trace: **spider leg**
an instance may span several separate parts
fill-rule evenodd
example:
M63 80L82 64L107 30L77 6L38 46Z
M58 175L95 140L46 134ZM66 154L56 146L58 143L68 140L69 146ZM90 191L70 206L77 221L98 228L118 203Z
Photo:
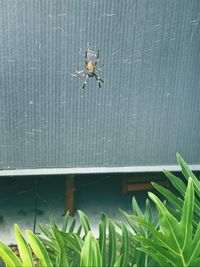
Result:
M99 55L99 49L96 54L96 59L95 66L98 64L100 60Z
M104 82L95 72L94 75L98 83L99 88L101 88L101 82L104 83Z
M88 51L86 49L85 56L85 61L87 59L87 55Z
M81 89L84 89L86 85L88 77L88 74L85 74L85 79L83 85Z
M84 75L85 71L84 70L78 71L79 70L75 70L75 73L69 73L73 76L76 77L80 76L84 76L85 74Z
M103 83L105 82L98 76L99 80Z

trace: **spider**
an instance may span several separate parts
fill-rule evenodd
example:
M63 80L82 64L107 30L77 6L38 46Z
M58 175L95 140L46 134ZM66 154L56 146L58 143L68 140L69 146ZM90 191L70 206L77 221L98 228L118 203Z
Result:
M86 69L81 71L76 71L76 73L71 75L76 76L83 76L85 77L84 82L82 88L83 89L85 88L87 81L88 77L95 77L98 83L99 88L101 88L101 83L105 83L104 82L98 74L98 73L100 70L100 68L97 68L97 64L98 64L100 60L99 57L99 49L97 53L88 49L87 49L85 53L85 61Z

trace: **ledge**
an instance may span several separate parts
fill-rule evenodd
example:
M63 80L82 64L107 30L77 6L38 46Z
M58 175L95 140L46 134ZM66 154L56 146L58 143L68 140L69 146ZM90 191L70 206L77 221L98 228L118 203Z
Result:
M151 172L162 172L164 168L165 169L171 171L180 171L180 166L178 165L164 165L160 166L134 166L112 167L92 167L70 168L44 168L22 169L14 169L0 170L0 176L20 176L39 175L48 175L81 174L87 174L108 173L130 173ZM197 165L189 165L190 169L194 171L200 171L200 166L199 164Z

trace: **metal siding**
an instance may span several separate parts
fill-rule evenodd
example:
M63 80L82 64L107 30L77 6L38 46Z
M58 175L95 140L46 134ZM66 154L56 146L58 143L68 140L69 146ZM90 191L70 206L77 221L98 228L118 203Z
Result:
M81 0L0 0L0 159L0 169L59 167L82 168L80 167L149 166L176 164L175 154L178 150L190 164L200 164L200 77L199 73L200 5L200 0L162 0L103 0L99 1ZM95 79L89 78L85 90L81 90L81 79L71 76L70 73L84 68L84 53L88 47L100 50L100 55L103 65L101 75L105 82L102 89L98 88Z

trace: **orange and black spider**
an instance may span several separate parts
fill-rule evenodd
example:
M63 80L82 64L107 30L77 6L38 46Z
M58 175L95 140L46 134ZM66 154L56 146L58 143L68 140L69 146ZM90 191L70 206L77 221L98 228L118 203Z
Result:
M97 53L94 51L87 49L85 53L85 63L86 67L85 70L75 71L75 73L71 73L72 76L77 77L79 76L84 77L84 82L82 88L83 89L85 88L87 81L88 77L95 77L96 81L97 80L99 88L101 88L101 83L105 83L104 82L98 74L101 68L97 65L99 65L100 58L99 57L99 49Z
M97 68L97 64L99 63L99 49L97 53L97 55L95 52L96 58L96 59L91 60L89 56L88 58L88 52L92 52L93 51L86 50L85 55L85 59L86 69L84 75L85 75L85 79L83 84L82 89L84 89L86 85L88 77L95 77L98 83L99 88L101 88L101 82L104 83L104 82L98 74L98 71L101 70Z

